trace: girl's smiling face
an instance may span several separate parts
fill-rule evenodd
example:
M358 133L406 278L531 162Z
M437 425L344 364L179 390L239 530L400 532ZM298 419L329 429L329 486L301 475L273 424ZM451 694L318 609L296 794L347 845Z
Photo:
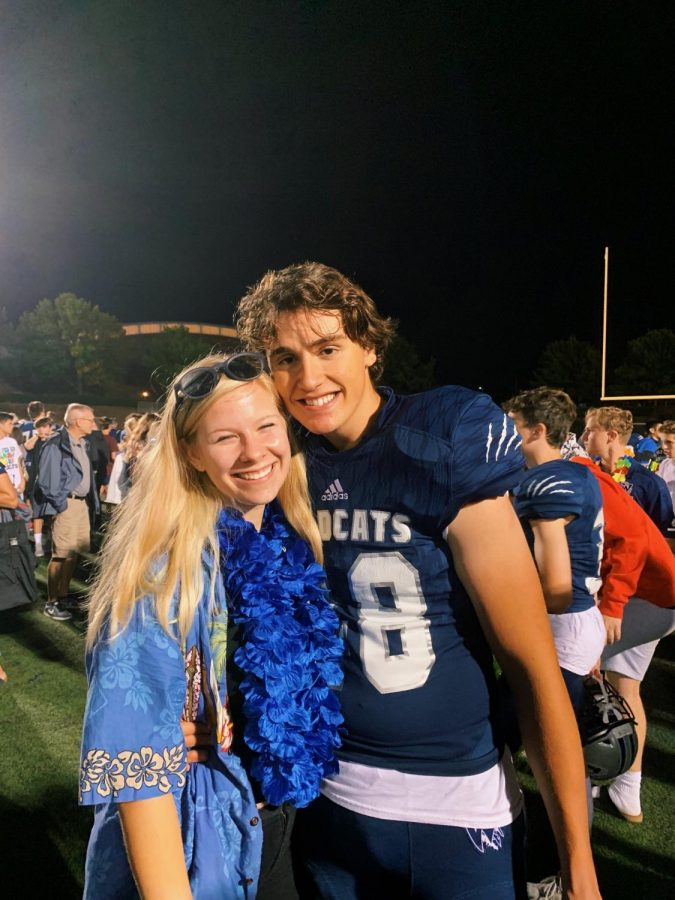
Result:
M259 528L265 506L276 497L288 473L291 455L286 421L278 408L274 396L259 382L253 381L236 388L213 403L201 418L194 436L185 446L189 461L198 471L205 472L214 486L223 496L225 502L239 509L247 519Z

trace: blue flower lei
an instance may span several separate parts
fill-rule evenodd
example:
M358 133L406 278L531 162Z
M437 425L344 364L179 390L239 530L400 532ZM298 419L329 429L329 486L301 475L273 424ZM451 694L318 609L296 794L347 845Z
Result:
M343 720L334 688L342 684L342 642L338 635L339 621L328 600L324 570L314 560L308 545L293 533L275 505L266 509L260 533L234 509L223 509L216 524L221 552L221 572L224 580L230 617L243 628L243 643L234 653L234 661L244 674L239 687L244 699L244 740L254 755L250 774L257 780L267 801L275 806L287 801L300 808L309 804L319 793L320 779L338 770L334 750L340 746L339 727Z

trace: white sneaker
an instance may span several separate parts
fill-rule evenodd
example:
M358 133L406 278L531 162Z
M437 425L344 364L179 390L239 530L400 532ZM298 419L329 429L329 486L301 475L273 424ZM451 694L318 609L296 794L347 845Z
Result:
M553 875L537 883L527 882L527 896L528 900L562 900L563 896L561 880L559 875Z
M40 558L45 556L45 552L43 548L42 544L38 544L36 543L34 550L34 554L36 558Z

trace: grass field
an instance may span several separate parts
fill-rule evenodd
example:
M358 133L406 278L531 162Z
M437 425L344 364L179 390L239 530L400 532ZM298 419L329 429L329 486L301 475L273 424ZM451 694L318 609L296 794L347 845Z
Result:
M76 619L66 624L51 621L42 614L42 602L30 609L0 613L0 650L10 681L0 689L0 838L2 850L0 896L10 898L75 898L81 896L84 854L91 821L90 810L77 808L77 774L80 733L86 687L83 665L83 621ZM675 636L663 641L643 687L650 718L650 730L645 762L646 779L643 789L644 825L630 825L613 813L603 799L597 804L592 836L604 900L673 900L675 896L675 810L673 785L675 776ZM534 867L540 859L537 845L545 828L541 805L525 763L520 763L527 796L531 838L530 855ZM44 592L45 563L37 571Z

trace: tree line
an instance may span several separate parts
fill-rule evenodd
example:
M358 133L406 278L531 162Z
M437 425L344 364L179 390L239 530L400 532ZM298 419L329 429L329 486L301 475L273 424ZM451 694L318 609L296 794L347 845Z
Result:
M606 388L608 395L634 395L675 394L675 333L668 328L651 330L628 342L622 361L616 368L608 370ZM546 384L555 387L563 387L579 404L586 405L596 403L600 396L601 374L601 351L590 343L572 336L564 340L553 341L544 347L531 379L531 386Z
M72 391L81 398L100 391L105 396L128 394L130 389L148 389L153 397L161 394L180 369L211 350L226 352L233 349L234 341L192 334L184 327L167 327L158 335L124 339L122 324L112 315L72 293L64 293L53 299L43 299L31 310L24 313L14 325L4 320L0 332L0 379L22 392L61 393ZM629 342L621 364L610 374L607 387L610 394L675 394L675 332L665 328L651 331ZM545 344L529 380L531 387L543 384L566 389L581 405L598 402L600 391L601 353L592 343L572 337ZM399 334L386 354L383 381L399 392L412 393L436 385L435 360L421 353L415 345Z
M185 363L208 353L209 346L202 336L190 334L185 327L168 328L148 342L143 337L125 338L121 322L112 315L72 293L64 293L53 299L43 299L31 310L24 313L15 324L3 323L1 340L0 375L4 381L22 391L65 393L74 392L79 398L102 390L107 395L116 391L128 394L129 387L160 392Z
M190 333L184 326L167 327L159 334L125 338L122 323L112 315L72 293L64 293L53 299L43 299L31 310L24 313L14 325L4 320L0 332L0 379L21 393L58 394L72 392L82 399L96 394L98 400L129 395L129 389L148 390L152 397L160 396L177 373L186 365L210 352L229 352L237 345L234 340ZM401 336L396 336L386 358L387 381L395 390L411 392L423 390L434 384L434 359L422 358L415 346Z

